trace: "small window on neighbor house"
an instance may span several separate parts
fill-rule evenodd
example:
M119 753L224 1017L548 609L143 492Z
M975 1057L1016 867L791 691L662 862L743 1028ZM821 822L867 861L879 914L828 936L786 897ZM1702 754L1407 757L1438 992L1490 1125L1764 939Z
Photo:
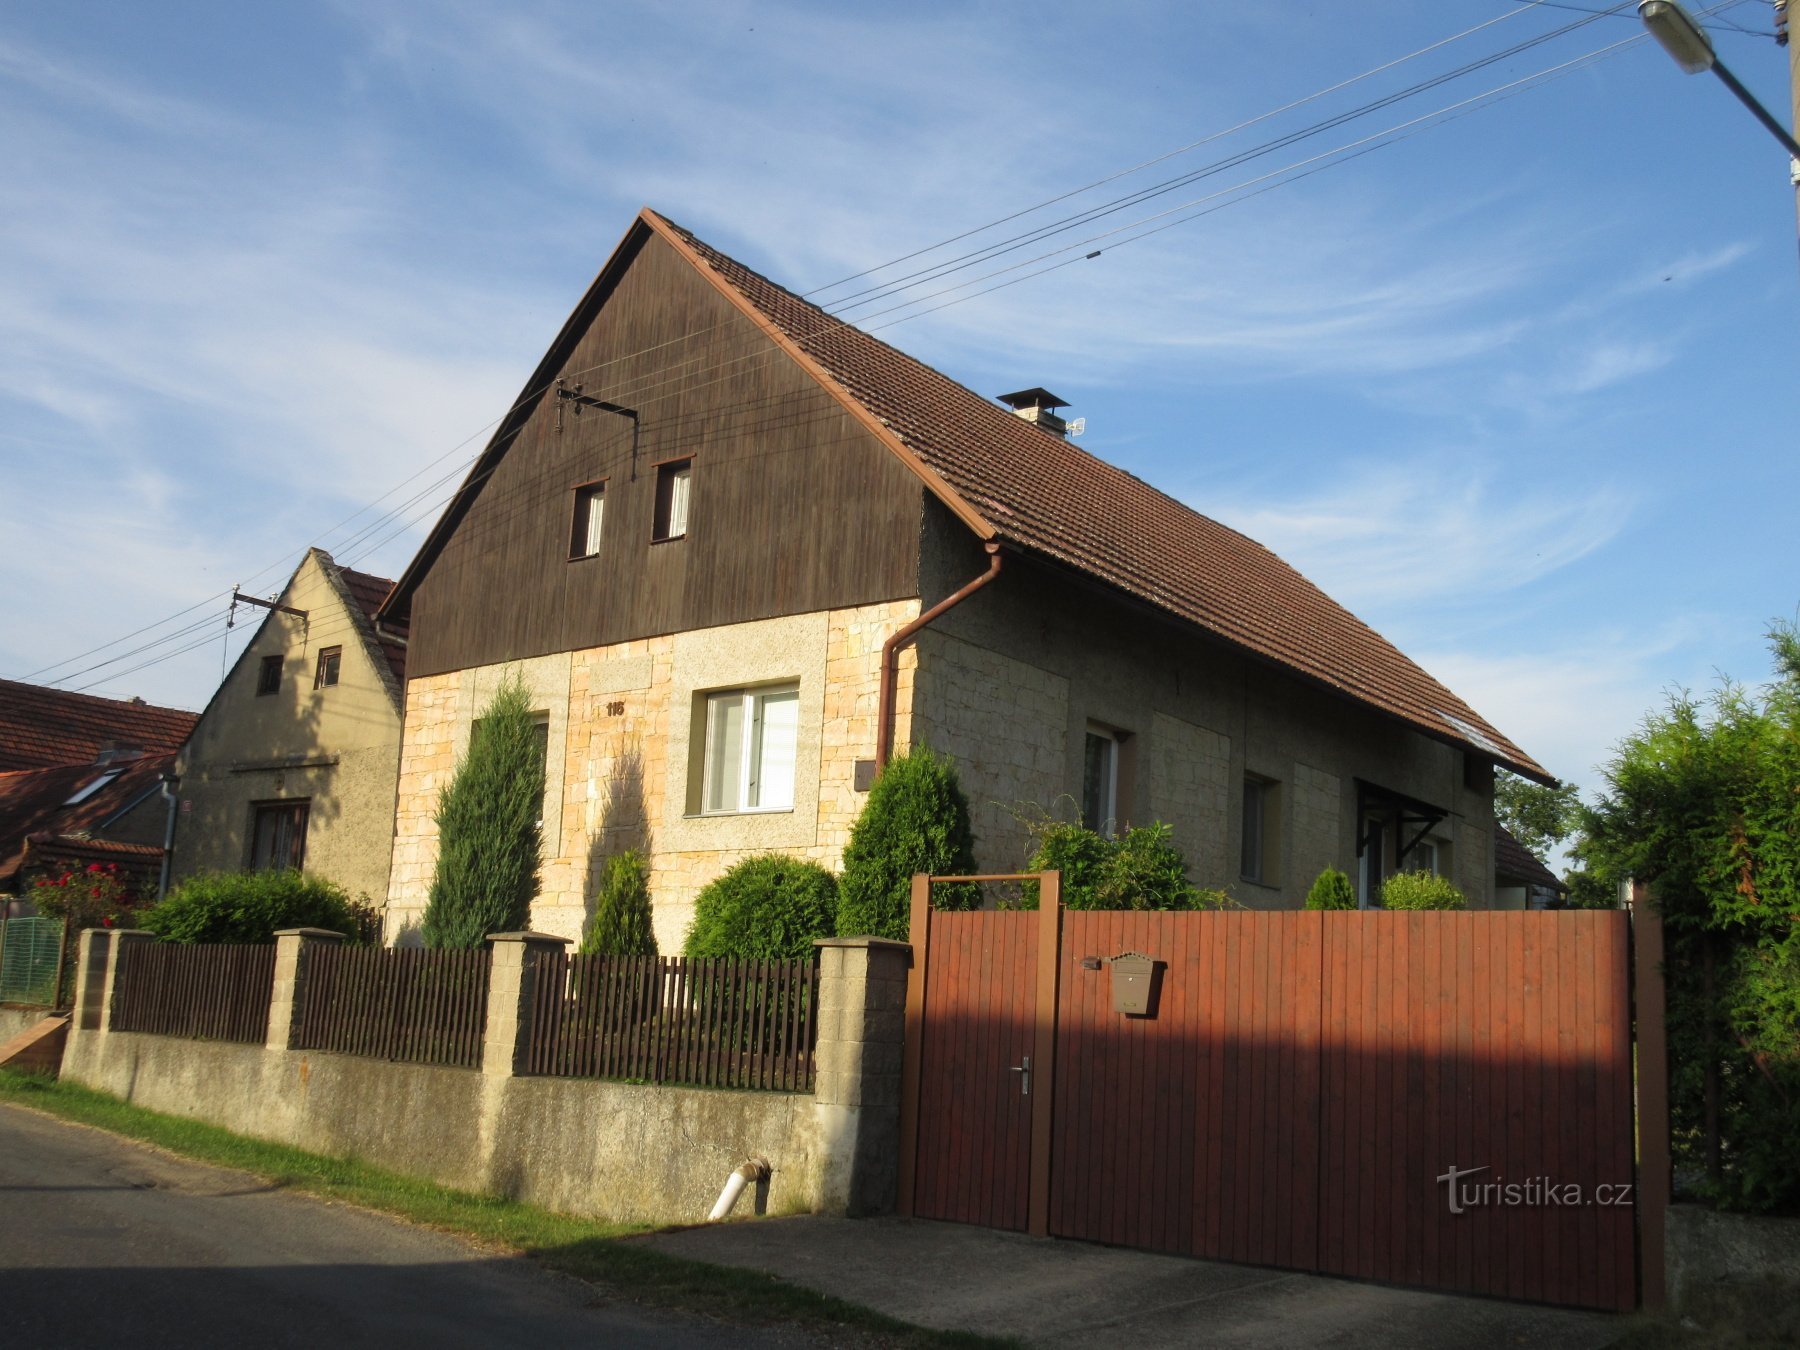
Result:
M573 560L595 556L599 551L602 535L605 501L605 482L578 486L574 491L574 505L569 557Z
M1254 883L1273 886L1279 884L1280 840L1280 785L1276 781L1246 774L1243 784L1241 852L1240 872L1243 879Z
M1116 826L1119 736L1110 730L1090 724L1085 740L1082 794L1082 823L1086 828L1111 836Z
M119 777L122 773L123 769L112 769L103 773L80 788L62 804L69 807L82 803Z
M261 659L256 692L258 697L278 693L284 660L283 655L270 655Z
M339 681L342 651L341 645L321 649L318 653L315 674L314 688L317 689L336 685Z
M653 542L683 538L687 534L692 464L691 458L659 465L657 471Z
M252 870L300 869L303 865L309 809L308 800L253 804L252 849L250 863Z
M703 814L791 810L794 799L799 704L797 684L757 689L722 691L706 695L702 781L700 803Z

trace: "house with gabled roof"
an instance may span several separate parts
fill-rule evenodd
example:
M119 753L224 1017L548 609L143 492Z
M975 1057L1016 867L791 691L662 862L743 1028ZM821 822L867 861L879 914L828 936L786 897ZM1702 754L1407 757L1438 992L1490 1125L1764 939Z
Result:
M575 309L377 616L410 625L406 719L389 901L391 927L420 914L435 858L434 807L487 697L509 670L525 679L545 723L544 869L533 926L576 936L604 856L629 845L650 851L658 941L678 945L697 889L740 856L773 849L835 864L877 765L896 747L926 743L955 757L973 807L982 867L1016 870L1029 847L1020 808L1078 813L1099 827L1168 821L1200 884L1224 886L1248 906L1295 906L1322 866L1351 870L1367 896L1398 866L1449 873L1479 902L1492 894L1492 775L1496 764L1544 782L1546 771L1480 714L1267 549L1069 442L1056 396L1037 388L990 400L778 286L650 210L642 211Z
M197 720L192 711L150 705L140 698L119 700L16 681L0 680L0 918L26 908L21 898L32 875L95 862L117 863L144 892L153 893L160 874L173 800L163 788L178 749Z
M171 871L176 882L200 872L295 867L323 876L379 906L385 898L392 847L393 802L397 779L406 655L403 624L378 631L373 617L393 582L340 566L322 549L312 548L274 599L256 602L259 625L200 716L178 759L180 807Z

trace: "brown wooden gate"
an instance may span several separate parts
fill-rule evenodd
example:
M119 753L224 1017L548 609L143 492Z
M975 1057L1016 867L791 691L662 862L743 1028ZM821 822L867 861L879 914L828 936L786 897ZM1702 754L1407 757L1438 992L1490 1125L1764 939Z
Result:
M1028 1077L1034 1051L1039 925L1035 914L1020 912L965 912L937 914L929 927L928 981L918 1077L920 1113L935 1126L917 1147L912 1212L920 1216L1023 1231L1029 1219L1031 1112Z
M1637 1300L1628 916L1622 913L1058 913L934 913L916 899L901 1181L901 1211L1197 1256L1590 1307L1631 1308ZM1114 1013L1108 959L1132 950L1162 962L1161 1002L1149 1018ZM1015 1073L1029 1032L1035 1050L1030 1098L1021 1097Z

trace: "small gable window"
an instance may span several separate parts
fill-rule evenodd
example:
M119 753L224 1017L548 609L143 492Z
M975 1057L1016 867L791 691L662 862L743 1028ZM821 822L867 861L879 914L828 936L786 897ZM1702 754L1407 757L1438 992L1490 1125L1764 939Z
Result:
M342 650L341 645L321 649L318 654L315 675L314 689L337 685L339 680Z
M273 695L279 691L284 657L278 654L263 657L259 667L257 689L257 696Z
M658 465L657 472L653 541L657 542L682 538L687 534L691 481L692 459L684 459Z
M570 542L569 557L574 560L595 556L600 550L605 502L605 482L581 485L574 490L574 503Z

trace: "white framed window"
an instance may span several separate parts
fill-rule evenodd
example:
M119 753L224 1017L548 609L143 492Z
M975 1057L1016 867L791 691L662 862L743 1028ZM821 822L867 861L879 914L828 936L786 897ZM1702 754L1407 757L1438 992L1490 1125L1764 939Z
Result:
M1408 852L1405 867L1408 871L1425 871L1437 876L1440 871L1440 852L1438 842L1429 838L1418 841Z
M1117 815L1117 798L1119 751L1119 736L1110 729L1090 723L1086 731L1082 789L1082 823L1087 828L1110 836L1114 832Z
M655 543L682 538L687 534L691 485L692 459L665 462L657 467L657 475L652 539Z
M569 557L572 561L594 556L599 553L604 517L606 483L602 481L577 487L574 491L574 506Z
M793 809L799 704L797 684L721 691L706 695L701 810L704 815Z

